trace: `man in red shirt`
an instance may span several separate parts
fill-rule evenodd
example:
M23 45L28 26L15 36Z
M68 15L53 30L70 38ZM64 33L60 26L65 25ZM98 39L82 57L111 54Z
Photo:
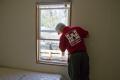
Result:
M85 39L88 35L88 31L85 30L78 26L67 26L62 23L59 23L58 25L57 23L56 30L58 33L59 34L63 34L60 37L59 47L63 55L64 55L65 50L68 50L69 57L68 58L68 73L71 80L89 80L89 58L87 53L86 48L84 41L84 37Z

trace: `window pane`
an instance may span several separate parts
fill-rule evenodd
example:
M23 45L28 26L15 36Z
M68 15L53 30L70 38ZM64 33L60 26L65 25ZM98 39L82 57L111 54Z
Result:
M59 38L59 34L58 36L57 32L53 31L50 31L42 30L40 34L42 40L43 39L54 39L58 40Z
M57 24L60 22L65 24L68 25L68 10L66 9L42 9L40 13L41 13L40 19L40 23L42 24L40 24L42 31L43 29L46 30L55 30L56 23Z
M69 23L70 4L64 5L66 4L59 4L55 5L39 5L39 24L40 22L39 27L39 37L40 37L38 41L38 46L39 50L38 48L39 53L38 58L39 56L39 60L43 61L52 62L63 63L67 63L67 59L68 55L67 56L67 51L65 52L65 56L63 57L61 52L59 48L59 37L62 35L58 35L58 34L55 30L56 25L60 22L66 24L64 25L68 25Z
M59 49L58 44L59 42L58 41L44 40L40 40L40 58L42 59L46 59L59 60L61 59L62 55L61 51Z
M40 41L39 46L40 44L40 48L41 52L43 50L59 50L58 43L59 45L59 41L47 40L38 40Z

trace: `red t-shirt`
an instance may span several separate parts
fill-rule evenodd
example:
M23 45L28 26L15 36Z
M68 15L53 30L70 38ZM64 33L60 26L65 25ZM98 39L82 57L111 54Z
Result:
M72 53L76 51L86 51L86 47L84 43L84 38L86 38L88 34L88 31L85 30L78 26L72 27L66 26L65 28L64 26L63 32L60 38L59 47L62 52L63 52L67 49L69 53Z

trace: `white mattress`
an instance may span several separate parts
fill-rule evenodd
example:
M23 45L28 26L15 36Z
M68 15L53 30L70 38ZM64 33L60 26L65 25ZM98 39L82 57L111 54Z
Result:
M0 80L61 80L61 75L57 74L44 73L36 72L22 70L9 68L0 68Z

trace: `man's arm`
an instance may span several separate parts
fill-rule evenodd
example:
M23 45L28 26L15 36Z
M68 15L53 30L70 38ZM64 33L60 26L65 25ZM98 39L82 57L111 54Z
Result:
M79 33L82 35L79 35L83 38L87 38L89 34L88 31L80 27L79 28Z
M61 36L60 38L59 47L63 55L64 55L64 53L66 49L67 46L66 41L64 36Z

